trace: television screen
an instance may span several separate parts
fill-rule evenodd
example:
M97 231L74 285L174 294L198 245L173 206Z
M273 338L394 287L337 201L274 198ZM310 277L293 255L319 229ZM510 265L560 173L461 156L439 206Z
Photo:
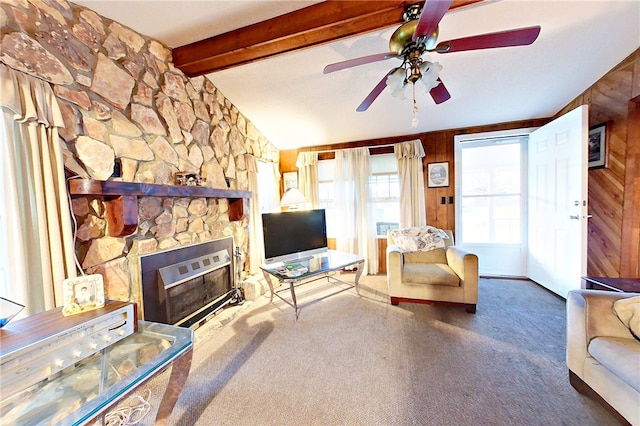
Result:
M324 208L315 210L275 212L262 214L265 256L266 263L285 262L299 260L327 250L326 220Z

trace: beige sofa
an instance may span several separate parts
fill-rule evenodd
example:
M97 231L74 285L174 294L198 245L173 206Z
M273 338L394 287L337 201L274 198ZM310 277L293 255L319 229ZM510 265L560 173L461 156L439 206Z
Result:
M569 371L570 382L575 389L593 397L601 403L619 420L624 424L640 425L640 342L634 338L629 329L614 313L613 305L616 300L640 295L636 293L623 293L595 290L571 290L567 298L567 345L566 360Z
M478 259L476 255L467 252L455 246L453 234L451 230L444 230L448 237L444 240L445 248L438 248L427 251L402 252L396 244L390 231L387 235L387 274L388 288L391 304L396 305L401 302L422 303L435 303L462 306L470 313L475 313L478 300Z

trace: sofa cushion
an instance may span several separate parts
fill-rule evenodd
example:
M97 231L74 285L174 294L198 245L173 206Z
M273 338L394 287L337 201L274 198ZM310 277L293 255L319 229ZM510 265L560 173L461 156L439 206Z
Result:
M404 263L438 263L447 264L446 251L442 248L438 248L433 250L427 251L403 252Z
M460 279L450 267L446 264L428 263L421 263L411 264L405 263L402 273L402 283L420 284L437 285L452 286L456 287L460 286Z
M448 238L447 234L442 230L431 226L419 226L417 227L410 227L389 231L391 237L396 245L404 252L428 251L437 248L444 248L445 244L444 239Z
M636 339L640 340L640 296L636 296L617 300L613 305L613 309L616 315L622 322L625 326L629 328L632 334Z
M615 375L637 391L640 392L640 375L637 366L640 365L640 342L633 339L628 339L616 337L598 337L591 340L588 347L589 354L597 361Z

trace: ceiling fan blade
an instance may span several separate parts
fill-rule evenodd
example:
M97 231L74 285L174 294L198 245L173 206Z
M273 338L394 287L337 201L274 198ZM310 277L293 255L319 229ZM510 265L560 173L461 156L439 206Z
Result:
M430 94L436 104L440 104L450 99L452 97L439 77L437 81L441 84L439 84L430 90Z
M421 15L415 31L412 37L414 43L420 37L426 35L431 35L436 29L439 23L452 4L454 0L427 0L423 7Z
M537 38L541 29L539 25L530 27L467 37L443 42L439 43L434 50L439 53L446 53L493 48L529 45L533 43Z
M392 58L400 58L400 56L395 53L391 52L384 52L386 53L381 53L348 60L328 65L324 68L323 73L326 74L348 68L365 64L384 60Z
M356 110L359 112L365 112L369 107L382 92L387 86L386 83L388 77L394 72L398 69L397 67L390 70L380 81L363 101Z

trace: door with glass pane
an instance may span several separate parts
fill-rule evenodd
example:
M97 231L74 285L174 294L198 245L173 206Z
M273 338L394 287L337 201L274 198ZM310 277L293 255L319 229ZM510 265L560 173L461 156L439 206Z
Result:
M526 276L527 269L526 260L526 226L527 222L526 193L526 153L527 135L504 132L493 132L488 134L474 135L472 140L463 136L457 137L455 143L456 197L456 245L477 254L479 258L479 271L481 275L504 276Z

